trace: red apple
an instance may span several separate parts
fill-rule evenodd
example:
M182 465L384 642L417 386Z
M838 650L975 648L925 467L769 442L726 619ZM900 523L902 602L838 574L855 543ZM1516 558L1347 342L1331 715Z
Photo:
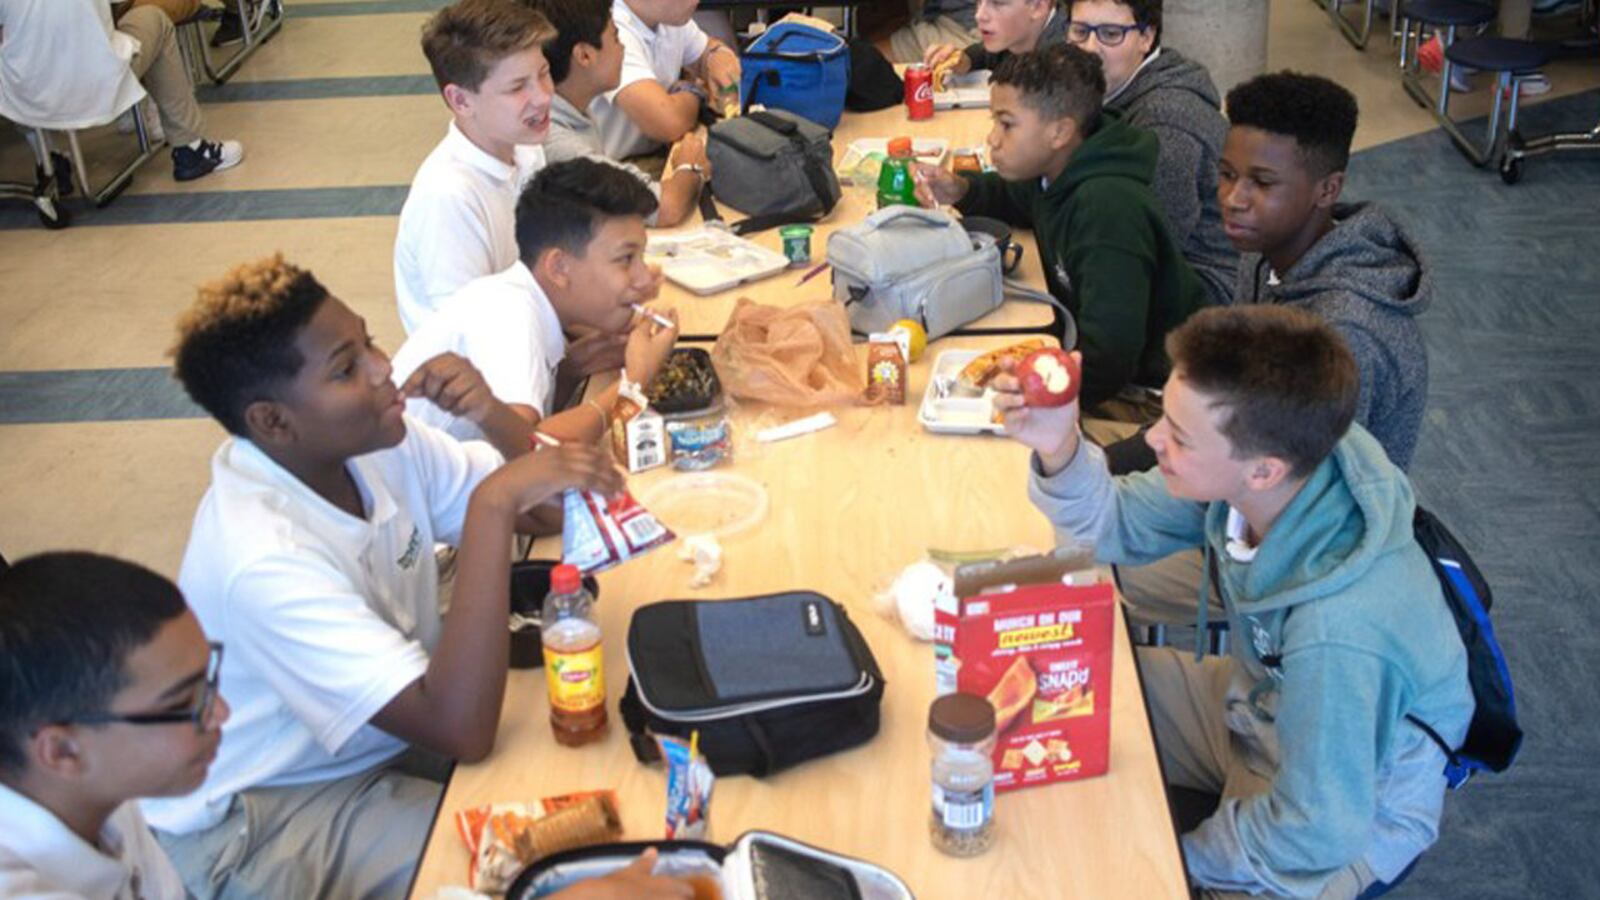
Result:
M1081 378L1080 367L1075 358L1062 349L1049 348L1036 351L1027 356L1015 370L1020 382L1025 404L1030 407L1062 407L1077 399Z

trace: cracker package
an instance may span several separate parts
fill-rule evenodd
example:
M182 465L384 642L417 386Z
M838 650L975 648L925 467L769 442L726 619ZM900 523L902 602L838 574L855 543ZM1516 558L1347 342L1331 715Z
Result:
M1002 791L1104 774L1108 765L1115 595L1111 583L1096 581L1090 556L1081 550L1064 548L1045 555L959 567L955 575L955 601L936 608L936 670L940 695L956 690L987 697L996 709L995 790Z
M562 850L619 840L623 832L613 791L598 791L547 799L540 812L523 803L488 804L457 811L455 818L457 830L468 850L471 861L467 882L475 890L491 893L502 893L529 863Z

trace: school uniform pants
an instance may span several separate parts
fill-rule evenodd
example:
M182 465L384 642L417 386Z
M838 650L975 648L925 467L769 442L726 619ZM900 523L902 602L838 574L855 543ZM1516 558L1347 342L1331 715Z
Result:
M176 29L169 15L155 4L132 7L116 24L116 28L138 40L141 47L128 64L153 99L159 111L162 127L168 141L175 147L190 144L202 137L203 120L189 76L176 41Z
M931 21L916 18L890 35L891 61L903 63L921 62L926 51L935 45L948 44L963 49L978 40L977 32L946 16L940 16Z

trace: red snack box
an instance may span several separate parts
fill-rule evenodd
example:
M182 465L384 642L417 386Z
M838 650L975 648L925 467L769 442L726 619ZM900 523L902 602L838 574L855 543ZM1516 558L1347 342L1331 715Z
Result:
M957 594L967 594L954 609L937 612L940 693L952 689L987 697L995 707L998 737L994 754L996 792L1105 774L1108 766L1115 595L1111 583L1065 584L1058 574L1041 583L1024 583L1029 575L1050 574L1060 567L1043 564L1038 556L1022 563L1035 569L1032 573L991 568L978 579L957 577Z

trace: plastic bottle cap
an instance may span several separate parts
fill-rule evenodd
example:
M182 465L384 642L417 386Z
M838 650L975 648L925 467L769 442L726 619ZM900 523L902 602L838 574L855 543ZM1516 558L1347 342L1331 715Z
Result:
M888 142L887 149L890 156L895 157L910 157L914 155L914 149L912 139L908 137L897 137L892 139Z
M557 566L552 570L551 581L551 588L553 593L564 594L576 593L581 587L581 576L577 566L569 564L562 564Z
M984 697L959 692L941 696L934 701L929 710L928 728L931 733L945 740L957 743L974 743L987 739L995 732L996 715L992 704Z

